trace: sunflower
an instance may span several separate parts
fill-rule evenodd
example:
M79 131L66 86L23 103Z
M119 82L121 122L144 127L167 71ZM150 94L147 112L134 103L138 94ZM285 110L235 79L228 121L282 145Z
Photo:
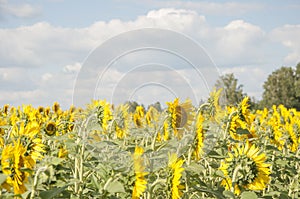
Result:
M31 169L35 166L36 161L42 159L43 157L42 153L44 153L45 152L44 147L44 143L43 145L40 132L40 128L37 122L32 122L28 123L25 127L25 125L23 121L19 126L14 126L12 130L12 134L14 137L19 139L25 148L26 152L24 155L24 162L25 166Z
M164 123L164 139L168 141L170 134L174 134L177 138L181 138L182 135L185 128L187 131L192 121L194 113L193 114L193 109L192 105L191 100L187 100L179 105L179 98L177 98L172 102L167 102L168 107L166 113L167 113L167 117Z
M144 123L144 120L143 122L145 113L143 106L137 106L135 111L133 115L133 119L134 123L136 126L137 127L139 128L143 127Z
M285 142L285 140L283 137L283 133L282 129L284 129L284 127L282 123L281 122L281 116L279 112L277 111L277 107L274 105L272 108L272 114L268 120L267 118L267 124L269 127L271 131L267 138L269 139L271 144L273 144L280 150L282 150L284 146Z
M1 164L3 173L7 175L6 182L10 187L13 187L14 193L15 194L21 194L25 192L26 190L25 184L24 184L27 180L29 173L20 170L25 166L24 160L24 156L26 152L26 148L22 145L20 140L18 140L14 143L14 145L10 144L5 146L2 152Z
M146 122L148 126L154 126L154 123L158 122L159 117L159 113L157 109L155 107L151 106L150 105L149 110L148 108L145 118L146 116Z
M206 108L208 108L210 119L213 120L217 121L218 123L220 122L222 117L224 116L224 112L221 107L219 103L221 94L222 94L222 89L216 90L214 89L210 94L210 96L207 101L208 102L202 105L204 105L209 106Z
M97 110L97 114L98 122L101 126L104 133L106 133L108 129L109 123L112 119L111 105L107 102L103 100L100 101L99 100L96 108Z
M57 127L56 122L52 121L50 121L46 124L45 129L45 131L48 136L51 136L55 134L57 130Z
M142 156L144 151L143 148L139 147L136 147L135 150L133 157L134 165L135 178L135 182L132 194L132 199L136 199L140 198L140 197L146 189L146 186L147 182L145 178L145 175L147 175L147 172L144 172L144 169Z
M184 172L184 168L182 168L182 166L184 162L184 160L177 158L177 155L173 153L169 157L169 161L168 166L171 171L171 183L170 181L171 187L171 198L173 199L177 199L181 197L183 193L182 192L181 190L185 187L179 183L182 175L183 170Z
M6 130L5 132L5 127L3 127L7 125L7 122L4 118L3 120L0 116L0 147L1 149L4 145L4 137L6 136L5 134Z
M59 112L61 112L60 104L58 102L54 102L52 108L52 109L54 112L55 113L59 114Z
M266 154L260 153L258 148L254 145L250 145L248 140L245 145L239 146L236 145L233 147L233 151L228 153L229 157L224 160L221 164L220 169L224 174L226 178L222 181L221 185L223 185L226 190L234 190L235 195L239 195L243 189L254 190L261 190L265 189L270 180L270 164L265 163L266 159Z
M121 105L116 108L114 124L115 130L117 137L121 139L128 135L129 120L128 113L129 106L127 105Z
M239 140L239 141L254 137L256 137L255 131L251 130L251 126L255 118L252 114L250 114L248 101L249 103L249 98L245 97L238 106L239 107L227 107L227 115L229 123L229 133L231 137L235 140Z
M204 133L203 126L204 118L202 114L200 112L197 116L196 123L196 127L195 146L196 144L194 153L196 160L199 160L202 153L203 144L204 138Z

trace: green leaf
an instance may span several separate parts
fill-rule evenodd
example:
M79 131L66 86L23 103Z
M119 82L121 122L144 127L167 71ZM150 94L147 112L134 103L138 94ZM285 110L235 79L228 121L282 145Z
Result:
M205 171L205 168L203 166L198 164L194 162L193 162L185 169L188 171L190 171L198 174L199 173Z
M242 135L246 135L251 133L247 130L247 129L237 128L236 133Z
M216 176L220 177L225 178L224 174L221 170L217 170L215 173Z
M123 186L120 182L116 181L112 182L106 187L108 188L106 188L109 193L125 193L124 187Z
M215 162L210 162L209 164L212 168L217 169L221 166L217 163Z
M241 199L257 199L258 198L256 194L253 192L243 192L241 195Z
M63 160L64 162L64 159L56 157L52 157L51 162L52 165L59 165Z
M0 174L0 184L1 184L6 180L7 176L4 174Z
M234 192L233 194L231 191L225 190L224 189L223 194L226 198L227 197L231 198L235 198Z
M45 191L40 192L40 197L43 199L51 199L53 198L64 191L65 190L67 186L63 186L65 187L55 188L51 190Z
M289 199L290 197L289 198L288 193L284 192L281 192L279 198L282 199Z

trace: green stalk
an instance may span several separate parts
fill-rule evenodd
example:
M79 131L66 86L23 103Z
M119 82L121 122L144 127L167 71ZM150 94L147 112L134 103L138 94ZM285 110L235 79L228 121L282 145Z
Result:
M232 185L231 190L234 194L235 192L235 188L236 178L238 173L241 168L242 170L242 166L240 165L238 165L235 169L233 173L232 180Z
M38 183L38 177L40 173L46 170L47 170L47 166L43 167L41 167L38 169L34 178L33 186L32 191L30 195L30 199L34 199L35 198L35 194ZM2 191L0 192L1 194L2 192Z

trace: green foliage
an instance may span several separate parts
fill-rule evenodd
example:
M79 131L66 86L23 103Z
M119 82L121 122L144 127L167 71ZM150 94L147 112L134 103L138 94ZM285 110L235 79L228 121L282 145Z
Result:
M261 103L262 106L270 108L273 105L277 105L282 104L289 108L295 108L300 111L300 64L298 64L296 68L288 67L282 67L274 72L270 75L269 75L267 80L263 86L264 90Z
M245 95L243 92L243 85L239 85L238 83L238 79L236 79L233 73L229 73L229 74L222 75L217 81L215 85L216 88L219 89L223 89L223 95L220 99L224 98L226 102L224 102L228 105L235 105L241 101L244 97Z

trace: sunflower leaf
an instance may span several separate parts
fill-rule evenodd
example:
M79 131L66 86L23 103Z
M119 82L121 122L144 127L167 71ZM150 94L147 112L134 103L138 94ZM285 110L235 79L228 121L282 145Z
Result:
M230 198L235 198L235 197L234 193L230 192L232 191L224 190L223 193L224 196Z
M253 192L243 192L241 195L241 199L257 199L258 198L256 194Z
M249 130L247 129L237 128L236 131L237 134L244 135L250 134Z
M6 180L7 176L8 175L2 174L0 174L0 184L1 184Z
M55 197L59 194L63 192L66 188L68 186L63 186L65 187L56 188L49 190L40 192L40 197L43 199L50 199Z
M125 191L123 186L122 183L118 182L119 181L115 181L110 183L109 184L106 189L108 189L106 190L110 193L124 193Z

